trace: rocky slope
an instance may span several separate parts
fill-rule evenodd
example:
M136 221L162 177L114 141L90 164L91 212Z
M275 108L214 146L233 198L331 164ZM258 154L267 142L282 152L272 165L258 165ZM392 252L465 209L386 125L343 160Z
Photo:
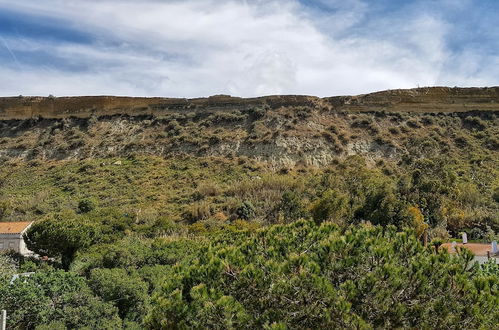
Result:
M499 87L483 88L459 88L435 87L404 90L391 90L355 96L342 96L326 98L320 98L308 96L271 96L245 99L223 95L194 99L156 98L142 98L103 96L73 97L8 97L0 98L0 120L17 119L24 119L36 117L51 118L65 118L71 116L83 118L92 116L113 115L120 114L125 115L159 115L167 113L180 111L184 112L204 110L210 111L225 110L250 110L256 107L265 107L276 109L281 107L302 106L322 107L327 110L344 111L404 111L427 112L463 112L477 110L499 111Z
M322 98L306 96L274 96L246 99L221 95L197 99L137 98L101 96L81 97L21 97L0 98L0 162L15 159L71 159L121 157L133 154L149 154L167 157L183 154L199 156L220 156L225 157L246 156L280 165L325 165L339 158L360 154L371 160L381 159L399 161L408 155L424 158L444 154L467 158L474 153L497 157L498 144L499 87L485 88L455 88L437 87L406 90L392 90L363 95Z

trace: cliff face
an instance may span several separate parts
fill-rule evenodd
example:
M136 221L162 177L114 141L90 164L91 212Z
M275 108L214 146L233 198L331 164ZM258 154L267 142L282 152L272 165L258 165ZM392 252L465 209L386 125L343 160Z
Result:
M334 97L325 99L330 103L337 108L349 111L372 111L376 110L395 111L432 112L464 112L478 110L499 110L499 87L481 88L463 88L433 87L431 88L423 88L400 90L391 90L356 96L344 97Z
M0 120L17 119L25 119L37 117L50 118L66 118L70 117L85 118L93 116L127 115L131 116L150 115L160 115L175 112L185 112L202 110L219 111L249 110L256 107L267 106L274 108L285 106L309 106L321 100L319 98L304 96L272 96L246 99L222 95L207 98L191 99L123 97L107 96L63 97L58 98L52 97L20 97L0 98Z
M128 115L132 116L143 115L161 115L167 113L198 110L219 111L245 111L260 107L275 109L282 107L307 106L320 107L330 110L339 111L383 111L395 112L400 111L423 112L463 112L476 110L487 111L499 111L499 87L485 88L457 88L435 87L404 90L392 90L356 96L344 96L325 98L320 98L307 96L271 96L245 99L221 95L207 98L191 99L157 98L142 98L103 96L71 97L8 97L0 98L0 120L27 119L36 117L51 118L65 118L70 117L87 118L93 116Z
M499 140L499 87L489 88L424 88L409 90L393 90L363 95L326 98L303 96L273 96L249 99L221 96L198 99L134 98L101 96L52 98L32 97L0 98L0 163L12 160L52 160L119 157L126 157L132 154L145 154L171 157L184 154L198 156L236 157L245 156L279 165L294 165L298 163L321 166L351 155L361 155L375 162L380 160L398 162L410 157L425 158L442 156L469 159L474 154L498 160Z

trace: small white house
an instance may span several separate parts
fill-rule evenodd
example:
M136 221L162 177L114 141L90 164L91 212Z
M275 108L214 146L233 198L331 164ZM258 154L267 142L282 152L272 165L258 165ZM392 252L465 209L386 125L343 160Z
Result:
M12 250L19 253L23 255L28 255L33 253L29 250L28 250L24 241L23 236L27 229L31 226L32 222L0 222L0 251Z

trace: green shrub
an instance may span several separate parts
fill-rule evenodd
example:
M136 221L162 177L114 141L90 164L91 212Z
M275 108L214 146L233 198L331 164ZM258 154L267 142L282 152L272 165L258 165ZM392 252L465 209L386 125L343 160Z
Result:
M463 123L467 126L481 130L485 129L487 126L486 122L480 118L478 117L477 117L468 116L463 119Z
M335 190L331 190L326 192L323 197L314 203L311 207L311 211L312 217L316 223L320 223L326 221L332 221L338 223L342 223L348 215L349 210L348 205L348 199L346 195L342 193Z
M78 202L78 212L81 213L87 213L94 210L96 206L96 204L95 200L91 199L84 199Z
M146 303L148 299L148 285L136 273L128 274L126 270L121 268L116 268L112 269L96 269L92 270L89 280L89 284L93 291L106 302L109 302L116 306L122 319L135 321L141 319L146 310Z
M495 328L499 313L496 307L499 302L498 277L475 273L470 266L472 256L464 250L455 258L443 251L435 254L433 249L425 249L411 232L398 232L392 227L350 227L344 230L328 222L318 226L311 222L299 221L290 225L269 227L255 233L249 232L225 233L191 266L177 268L176 275L167 278L158 294L153 298L152 309L146 320L148 326L154 328L215 328L219 327L248 328L314 328L454 328L465 324L470 328Z
M120 328L122 324L115 307L94 296L86 283L85 279L73 273L57 270L49 270L47 271L38 271L32 275L19 278L11 284L7 281L0 281L0 305L2 309L6 309L8 314L8 323L9 329L32 329L40 327L48 328L56 325L71 329L103 329Z
M281 200L277 206L278 210L282 215L286 222L291 222L307 216L307 213L303 204L302 200L297 192L293 191L288 191L283 194Z
M237 208L236 213L237 217L240 219L244 220L248 220L254 215L255 209L253 205L249 201L245 201Z
M84 221L69 214L60 214L60 215L36 222L28 229L24 236L28 248L32 251L42 256L61 257L61 261L64 268L68 269L76 253L79 249L83 249L97 242L101 236L101 231L97 224L89 221Z
M4 200L0 200L0 221L7 217L11 212L11 206L9 201Z

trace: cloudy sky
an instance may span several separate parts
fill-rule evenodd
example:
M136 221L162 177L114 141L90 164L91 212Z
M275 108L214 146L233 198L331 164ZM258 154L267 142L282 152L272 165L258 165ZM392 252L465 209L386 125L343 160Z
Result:
M242 96L256 96L274 94L302 94L322 96L357 94L386 89L441 85L454 86L484 86L499 85L499 1L495 0L260 0L34 0L0 0L0 95L113 95L194 97L222 94Z

